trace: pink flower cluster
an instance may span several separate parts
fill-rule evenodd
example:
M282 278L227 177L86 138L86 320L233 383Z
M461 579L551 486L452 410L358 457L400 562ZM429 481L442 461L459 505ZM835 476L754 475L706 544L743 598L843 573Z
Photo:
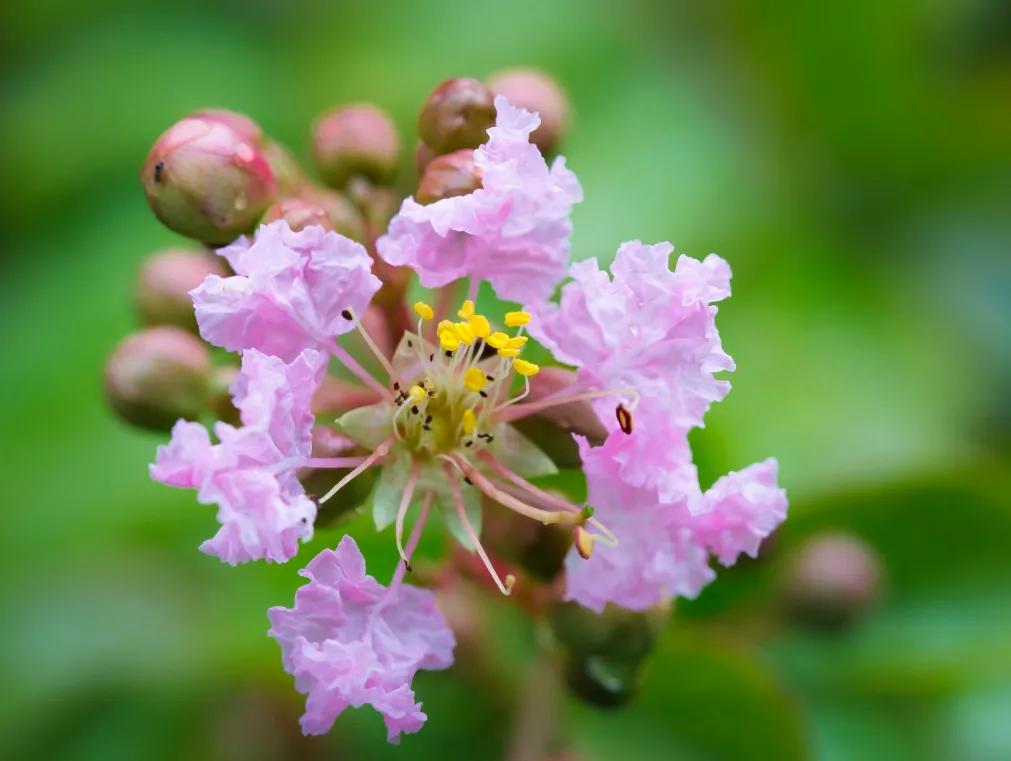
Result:
M439 287L461 278L489 281L501 298L524 302L548 299L564 273L570 250L571 207L582 199L581 187L561 156L549 167L529 136L540 124L538 115L513 107L501 95L495 100L497 124L489 130L489 141L475 151L475 161L482 178L482 188L468 194L423 205L407 197L385 236L376 243L380 254L389 264L411 266L425 287Z

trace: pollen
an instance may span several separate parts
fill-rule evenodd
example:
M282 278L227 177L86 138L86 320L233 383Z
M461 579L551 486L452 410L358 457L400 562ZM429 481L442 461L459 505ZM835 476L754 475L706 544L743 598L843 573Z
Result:
M475 392L479 392L487 385L488 381L486 374L477 368L472 366L466 372L464 376L464 382L467 388Z
M418 300L413 307L414 311L425 321L432 320L434 316L434 312L431 306L424 302Z
M460 343L452 327L439 332L439 339L441 347L445 350L450 351L454 351L459 347Z
M528 341L528 337L526 336L509 337L506 343L506 348L515 349L521 349Z
M467 322L458 322L453 324L453 330L459 342L463 344L470 344L474 342L476 338L473 330Z
M421 386L416 384L409 388L408 395L413 402L417 403L422 401L427 398L428 392Z
M510 358L517 357L520 353L520 349L504 347L498 350L498 355L502 357Z
M460 309L458 310L457 315L462 319L468 319L475 314L475 306L472 300L469 299L464 301Z
M477 420L474 410L469 408L462 413L461 423L464 433L468 435L472 434L476 428Z
M509 336L502 332L494 332L486 337L486 343L494 349L501 349L505 348L509 340Z
M485 340L491 332L491 327L487 318L483 315L475 314L467 319L468 323L476 336Z
M512 311L506 313L504 317L505 324L509 327L520 327L525 325L531 320L531 314L525 311Z
M513 363L514 370L520 375L524 377L531 377L537 374L540 369L539 365L527 361L522 359L516 359Z

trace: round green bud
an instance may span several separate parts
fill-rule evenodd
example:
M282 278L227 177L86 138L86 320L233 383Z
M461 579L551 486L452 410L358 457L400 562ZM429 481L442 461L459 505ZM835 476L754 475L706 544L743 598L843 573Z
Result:
M223 260L206 250L178 249L173 248L156 252L144 262L138 273L135 296L137 312L142 322L147 325L174 325L196 333L197 325L189 292L201 284L208 275L215 274L223 277L228 275L229 271Z
M495 111L492 92L484 83L472 78L455 78L444 81L429 95L420 112L418 123L419 137L438 155L465 148L474 149L488 140L487 131L495 122Z
M315 163L325 183L335 188L344 188L353 177L363 177L380 184L389 182L395 174L399 149L399 140L392 122L384 112L372 105L358 104L338 107L320 116L312 127L312 152Z

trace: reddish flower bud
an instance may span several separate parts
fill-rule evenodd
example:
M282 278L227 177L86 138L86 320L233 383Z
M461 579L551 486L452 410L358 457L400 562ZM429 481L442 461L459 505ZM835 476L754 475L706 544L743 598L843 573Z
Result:
M204 410L211 368L209 348L191 333L176 327L160 326L147 329L127 337L117 346L107 362L105 370L105 388L110 405L121 418L135 425L158 430L168 430L178 418L194 419Z
M833 532L810 538L797 550L790 562L784 580L784 603L794 619L807 625L824 628L840 628L852 623L869 609L880 597L882 586L882 568L876 552L860 538L846 532Z
M298 198L285 198L275 203L268 209L263 218L262 223L266 224L283 218L292 230L298 231L308 226L316 225L330 231L335 229L326 209L316 203Z
M450 197L469 194L482 186L481 174L475 163L473 150L464 149L436 157L429 162L420 180L415 199L422 204L427 204Z
M417 142L415 156L415 166L419 177L423 174L425 169L428 164L435 156L434 152L424 142L419 139Z
M191 115L190 118L204 119L210 121L216 121L230 128L244 139L257 145L263 145L264 137L261 127L249 117L243 114L225 109L215 109L211 108L201 110Z
M491 90L479 80L468 78L457 78L444 81L429 96L422 108L418 123L418 131L421 138L437 155L464 148L475 149L487 140L487 131L494 123L496 114Z
M280 194L286 196L298 195L304 187L311 182L302 167L294 156L286 147L274 140L267 140L263 146L263 152L274 173Z
M357 206L343 193L334 191L311 183L302 188L299 194L299 198L322 207L326 212L333 229L345 236L363 243L365 239L365 223Z
M151 209L167 227L182 234L210 244L224 244L251 230L277 193L277 181L260 145L249 137L252 133L247 119L238 115L223 117L221 112L212 112L210 116L192 116L179 121L160 136L149 153L141 172L141 179Z
M534 69L510 69L493 74L488 81L488 86L495 94L505 96L513 105L538 113L542 124L531 134L531 139L538 147L545 154L555 149L563 135L568 121L568 104L566 96L557 82L544 72Z
M320 116L313 125L312 144L313 157L323 179L330 187L343 188L354 176L363 176L373 181L383 183L389 181L395 173L399 147L399 141L393 124L385 113L372 105L360 104L336 108Z
M203 282L206 276L212 274L228 276L228 270L222 259L204 250L167 249L156 253L147 259L139 270L136 287L136 306L141 321L148 325L173 325L195 332L197 328L193 307L189 292Z

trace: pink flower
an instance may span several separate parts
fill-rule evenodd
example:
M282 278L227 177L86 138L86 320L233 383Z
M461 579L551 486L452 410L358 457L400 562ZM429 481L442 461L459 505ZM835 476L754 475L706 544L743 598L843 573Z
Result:
M291 362L306 347L325 351L332 345L333 337L354 329L354 323L347 310L362 314L382 282L371 272L372 260L362 245L336 233L312 225L294 233L283 219L259 228L253 240L242 238L219 252L237 273L231 277L209 276L191 293L201 334L209 342L232 351L252 348Z
M681 255L673 272L669 269L670 243L648 246L634 240L620 245L611 269L613 278L592 259L573 264L570 271L573 280L562 288L560 303L542 305L530 327L531 333L554 352L555 358L579 368L579 386L614 390L616 397L641 401L634 413L634 432L614 455L621 466L620 475L630 486L655 488L660 502L670 502L682 495L680 462L691 462L686 437L688 430L701 425L710 404L726 396L731 384L714 376L716 372L735 368L732 359L723 351L715 322L717 308L711 303L729 296L730 269L723 259L711 254L703 262ZM613 430L618 426L614 413L616 401L613 396L598 400L594 405L603 422Z
M304 734L324 734L346 708L369 704L384 716L390 742L398 742L401 732L418 732L426 718L410 687L414 676L419 669L444 669L452 664L455 641L452 633L436 607L433 593L396 582L388 589L366 574L364 560L352 537L345 536L336 550L324 550L300 573L310 580L296 592L294 608L270 608L271 634L281 646L284 669L295 677L297 690L307 695L306 710L301 720Z
M716 576L709 565L709 556L714 554L725 567L733 564L742 552L754 557L762 540L785 519L787 506L785 493L776 486L777 463L771 459L721 478L704 494L687 477L688 470L693 477L695 468L686 465L685 491L676 503L659 503L653 489L632 487L620 475L618 458L625 434L614 431L601 447L591 447L577 436L588 482L589 502L595 509L595 514L618 538L617 546L598 545L588 559L581 558L573 548L566 561L567 579L566 597L600 613L608 602L638 611L676 596L693 598Z
M326 356L308 349L289 364L251 349L243 353L241 373L231 389L243 423L240 429L219 421L214 428L219 444L212 444L207 430L200 424L179 420L173 428L171 441L158 449L155 463L149 468L152 478L172 486L197 489L200 503L218 505L219 532L200 546L202 551L232 565L260 558L284 563L297 552L298 540L307 541L312 535L317 505L305 495L295 471L307 461L311 452L313 414L310 409L311 396L320 383L326 366Z
M582 190L574 174L565 167L564 158L558 157L549 168L529 136L541 121L535 114L514 107L502 96L496 98L497 124L488 131L489 141L475 151L475 162L481 174L483 187L473 192L423 205L408 197L397 216L391 222L388 233L376 243L380 255L392 265L406 265L416 270L423 285L434 288L464 277L490 281L501 298L524 302L534 302L547 299L564 273L570 249L571 223L569 217L572 205L582 200Z

